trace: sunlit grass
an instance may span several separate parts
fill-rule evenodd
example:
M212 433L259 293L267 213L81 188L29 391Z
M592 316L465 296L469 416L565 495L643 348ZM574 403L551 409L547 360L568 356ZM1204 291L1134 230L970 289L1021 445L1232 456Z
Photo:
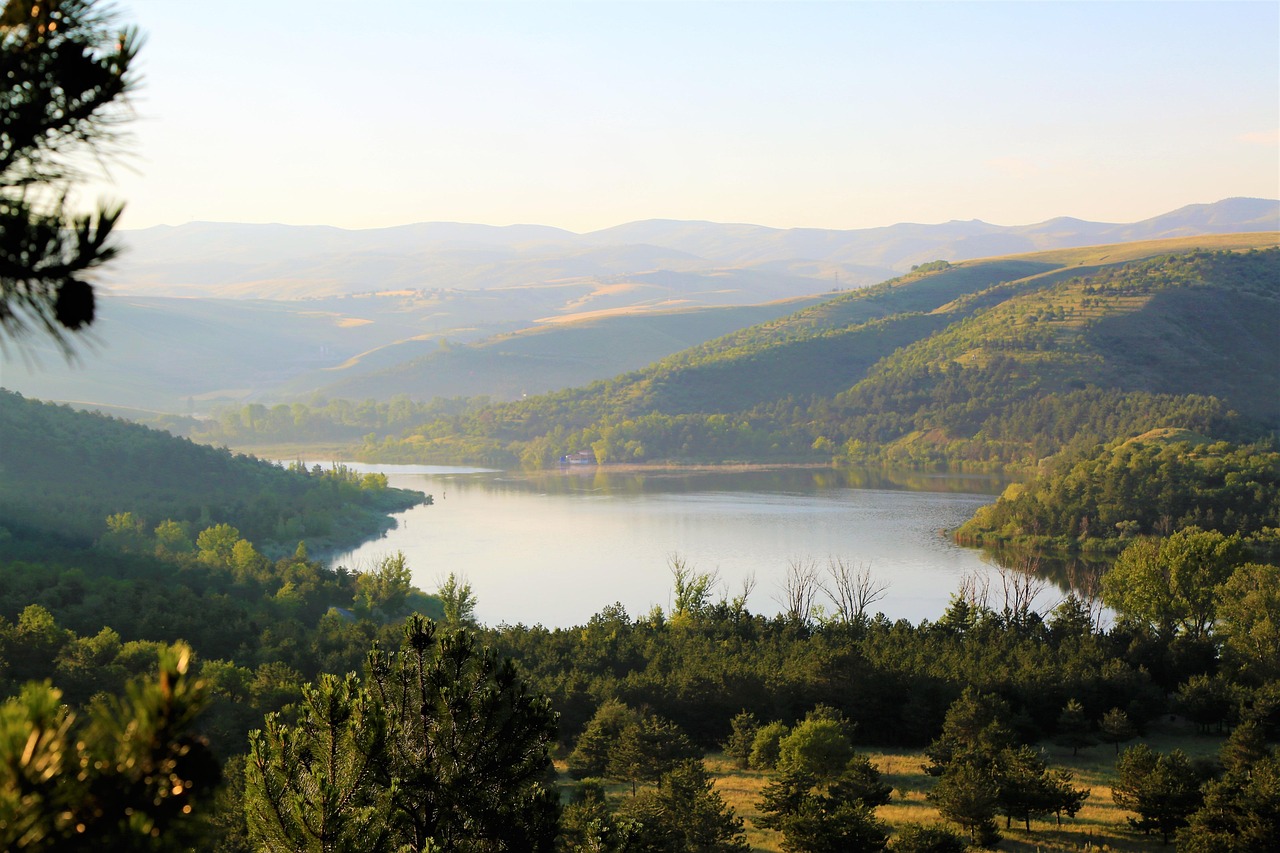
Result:
M1072 770L1076 786L1089 788L1090 795L1079 814L1058 826L1054 818L1032 821L1030 834L1019 824L1006 828L1003 816L996 819L1003 838L998 849L1018 853L1049 853L1086 850L1131 853L1163 849L1159 837L1134 832L1126 820L1131 814L1113 804L1111 790L1117 756L1113 746L1102 744L1083 750L1073 757L1069 748L1043 743L1050 766ZM936 781L924 773L925 757L922 751L869 749L864 751L894 790L890 803L877 809L877 816L895 828L914 823L945 822L925 797ZM723 799L745 820L748 841L756 851L780 851L781 834L755 826L761 791L773 775L753 770L739 770L721 754L709 754L705 762ZM1141 742L1162 753L1180 749L1192 759L1214 759L1222 745L1223 737L1197 735L1189 724L1179 720L1162 722L1144 737L1122 745L1121 749Z

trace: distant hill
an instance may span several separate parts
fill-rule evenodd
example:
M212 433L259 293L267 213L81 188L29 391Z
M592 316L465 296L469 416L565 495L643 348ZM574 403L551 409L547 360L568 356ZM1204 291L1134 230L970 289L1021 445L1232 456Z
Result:
M486 289L534 286L585 278L598 281L664 270L705 275L748 268L789 281L788 288L767 298L776 299L874 283L934 259L953 261L1062 248L1197 235L1280 230L1280 201L1238 198L1189 206L1141 222L1118 224L1059 218L1032 225L1002 226L974 220L850 230L778 229L755 225L662 220L637 222L585 234L532 225L500 227L454 223L426 223L357 231L318 226L194 223L124 232L127 252L111 269L110 280L116 291L160 295L300 298L403 289ZM735 304L762 301L750 293Z
M936 264L884 285L845 294L781 319L727 335L607 382L485 410L454 436L428 426L402 441L367 447L366 453L401 453L403 458L462 457L479 451L493 460L510 451L534 459L588 446L609 461L667 458L793 458L835 453L859 458L873 445L900 461L966 460L983 464L1033 461L1075 439L1099 441L1133 428L1179 427L1213 434L1280 424L1280 256L1278 234L1262 234L1105 246L951 265Z
M219 406L312 399L314 395L380 399L464 395L508 399L586 384L639 368L738 328L787 315L803 305L875 284L936 260L1020 254L1030 250L1070 253L1107 240L1141 240L1188 233L1204 244L1213 232L1280 228L1280 202L1232 198L1212 204L1194 205L1143 222L1117 225L1062 219L1017 228L965 222L841 231L654 220L582 235L543 226L498 227L434 222L357 232L328 227L202 223L126 232L127 251L110 270L110 285L99 302L99 316L76 362L68 366L56 349L36 340L0 353L0 385L32 396L84 405L206 415ZM1142 243L1114 244L1107 262L1147 251ZM1069 254L1035 262L1064 266L1077 263Z

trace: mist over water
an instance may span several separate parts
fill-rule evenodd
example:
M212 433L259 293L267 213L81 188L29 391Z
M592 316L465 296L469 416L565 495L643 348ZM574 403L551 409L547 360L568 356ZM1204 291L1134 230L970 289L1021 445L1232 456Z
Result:
M676 554L697 572L717 572L722 582L714 598L739 594L744 579L754 574L756 586L746 605L754 613L774 614L781 610L782 584L792 561L814 561L823 573L830 558L869 566L875 581L889 588L874 609L912 622L939 617L966 575L988 576L994 568L982 551L958 547L941 532L965 521L977 508L994 500L1003 483L993 478L803 469L732 471L621 472L597 468L531 473L426 466L348 465L358 470L387 472L391 485L431 493L435 502L397 515L398 526L384 537L335 558L332 565L367 570L386 554L404 551L418 587L432 592L451 571L467 578L478 599L477 615L482 622L566 627L583 623L606 606L619 601L633 617L671 604L670 558Z

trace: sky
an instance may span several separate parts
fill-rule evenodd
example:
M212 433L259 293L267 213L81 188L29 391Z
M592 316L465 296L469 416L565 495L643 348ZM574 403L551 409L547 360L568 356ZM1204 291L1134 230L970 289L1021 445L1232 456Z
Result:
M1030 224L1058 216L1122 223L1232 196L1280 198L1280 2L873 3L869 2L474 2L282 0L116 0L120 17L145 32L129 159L86 193L126 202L124 228L203 221L321 224L357 229L430 221L552 225L580 233L650 218L745 222L775 227L857 228L976 219L1002 225Z

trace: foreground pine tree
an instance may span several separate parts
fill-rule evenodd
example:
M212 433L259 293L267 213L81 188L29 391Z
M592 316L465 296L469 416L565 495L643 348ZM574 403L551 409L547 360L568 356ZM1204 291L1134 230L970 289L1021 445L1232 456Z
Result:
M509 660L501 660L465 630L438 633L433 622L417 615L407 620L401 650L388 654L376 649L370 654L366 680L325 678L308 690L299 724L284 726L276 716L251 736L252 752L246 771L245 806L250 835L261 849L300 851L476 851L551 851L554 847L560 805L554 791L545 784L550 769L549 748L555 734L555 716L547 701L528 692Z

